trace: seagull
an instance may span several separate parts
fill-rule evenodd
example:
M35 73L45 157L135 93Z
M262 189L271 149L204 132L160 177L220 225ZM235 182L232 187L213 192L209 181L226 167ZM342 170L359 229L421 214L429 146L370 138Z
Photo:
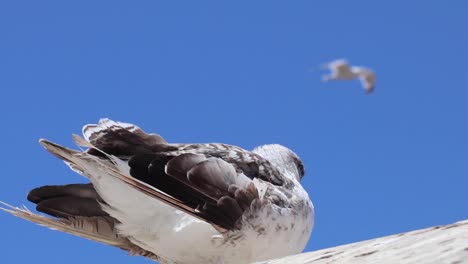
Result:
M82 150L73 150L44 139L39 141L44 148L63 161L74 171L88 179L90 183L59 185L47 185L32 189L26 199L36 204L36 210L45 214L34 213L25 207L15 207L4 203L0 209L19 217L50 228L123 249L131 255L140 255L164 264L207 263L233 264L261 261L299 253L303 250L310 237L314 223L314 206L300 182L305 173L303 164L298 156L288 148L278 144L262 145L248 151L236 146L218 143L198 144L169 144L159 134L150 134L133 124L101 119L98 124L88 124L83 127L83 136L73 135L74 141Z
M360 66L350 66L346 59L339 59L322 65L322 68L327 68L331 70L331 74L323 76L322 80L325 82L331 80L348 80L352 79L359 78L363 87L369 95L375 88L376 77L374 72L368 68Z

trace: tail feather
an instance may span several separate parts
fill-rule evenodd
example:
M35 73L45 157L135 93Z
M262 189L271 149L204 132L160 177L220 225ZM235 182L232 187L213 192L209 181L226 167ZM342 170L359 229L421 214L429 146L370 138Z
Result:
M133 244L127 239L118 234L115 228L116 220L110 217L83 217L61 218L51 218L33 213L25 207L21 208L15 207L5 203L1 202L6 208L0 206L0 210L4 211L18 217L46 227L88 239L93 241L120 248L127 251L132 255L139 255L158 261L160 257Z

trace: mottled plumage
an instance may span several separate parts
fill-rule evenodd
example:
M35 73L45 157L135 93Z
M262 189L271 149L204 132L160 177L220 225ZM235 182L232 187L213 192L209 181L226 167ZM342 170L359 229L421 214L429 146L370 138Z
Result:
M89 149L77 152L46 140L39 141L50 152L61 159L75 171L89 179L90 184L74 184L58 186L45 186L34 189L28 194L28 200L36 204L36 209L54 217L50 218L34 214L26 209L17 208L3 209L19 217L56 229L124 249L135 255L142 255L166 263L246 263L298 253L303 250L312 230L314 215L312 203L299 182L304 174L304 169L300 158L290 150L280 145L264 145L250 151L231 145L211 143L207 144L169 144L158 134L147 134L134 125L103 119L98 124L86 125L83 129L84 139L74 135L76 143Z

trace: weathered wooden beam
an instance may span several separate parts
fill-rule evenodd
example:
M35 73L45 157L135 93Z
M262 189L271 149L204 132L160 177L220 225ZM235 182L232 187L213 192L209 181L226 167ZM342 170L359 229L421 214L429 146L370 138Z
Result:
M391 264L410 263L459 264L464 263L468 263L468 220L464 220L456 223L444 226L438 226L374 239L300 254L283 258L257 263L260 264L307 264L311 263L315 264L324 263L387 263Z

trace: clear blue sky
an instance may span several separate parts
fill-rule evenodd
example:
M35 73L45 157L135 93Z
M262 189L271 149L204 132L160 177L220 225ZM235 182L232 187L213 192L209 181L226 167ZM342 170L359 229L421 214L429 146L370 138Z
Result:
M41 136L72 147L71 133L80 133L82 124L95 122L102 117L136 123L147 131L158 132L171 142L226 142L250 149L259 144L279 143L294 149L303 159L308 173L303 182L316 206L316 225L306 250L313 250L456 221L468 218L468 67L467 1L271 1L150 1L1 1L0 6L0 107L2 127L0 135L3 140L0 200L33 208L24 198L29 189L42 185L84 181L40 147L37 141ZM2 263L29 263L33 261L68 264L104 261L119 263L150 263L146 260L129 257L123 251L43 228L2 213L0 219ZM379 74L375 94L366 97L358 82L321 83L317 64L345 56L353 63L373 68Z

